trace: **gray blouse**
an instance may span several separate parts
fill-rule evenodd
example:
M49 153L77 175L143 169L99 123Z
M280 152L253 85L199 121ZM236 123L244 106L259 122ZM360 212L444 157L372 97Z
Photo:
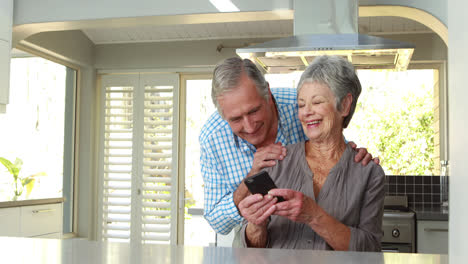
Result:
M331 170L316 199L313 188L313 174L308 165L305 156L305 142L287 145L287 154L284 160L279 162L273 167L263 169L269 173L278 188L284 188L299 191L315 200L319 206L336 219L351 229L351 235L349 247L349 251L380 251L381 247L383 206L384 196L384 184L385 174L381 167L371 161L367 166L354 162L355 151L348 145L339 161ZM268 242L267 247L276 248L333 250L327 243L306 224L294 222L284 217L272 215L268 227ZM248 221L244 220L240 235L242 244L246 247L245 229Z

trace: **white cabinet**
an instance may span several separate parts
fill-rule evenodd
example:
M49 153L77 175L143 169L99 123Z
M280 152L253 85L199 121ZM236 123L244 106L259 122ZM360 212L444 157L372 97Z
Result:
M0 113L5 111L5 107L9 100L9 90L10 68L10 58L12 33L13 13L13 0L1 0L0 3Z
M3 236L15 236L19 234L20 234L20 221L17 220L20 219L20 211L18 207L14 207L12 208L4 208L0 209L0 235Z
M10 43L0 39L0 105L4 106L9 103L9 91L10 69Z
M0 208L0 236L38 237L58 238L62 238L62 203L56 203L52 204L48 204L4 208Z
M420 220L422 221L417 221L417 253L443 254L448 254L448 221L424 221Z
M60 234L62 233L62 202L57 204L48 204L42 205L26 206L20 207L21 211L21 236L28 237L40 236L41 235L57 233Z

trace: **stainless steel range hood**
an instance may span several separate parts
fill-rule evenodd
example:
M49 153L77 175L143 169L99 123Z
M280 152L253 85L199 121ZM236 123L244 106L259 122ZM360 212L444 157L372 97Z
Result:
M358 0L294 0L295 13L294 24L294 36L275 40L243 48L235 49L239 56L252 59L269 73L283 73L302 70L317 56L326 54L344 56L356 66L360 68L376 67L381 68L392 68L398 70L406 70L415 46L410 43L396 41L357 33L358 25Z

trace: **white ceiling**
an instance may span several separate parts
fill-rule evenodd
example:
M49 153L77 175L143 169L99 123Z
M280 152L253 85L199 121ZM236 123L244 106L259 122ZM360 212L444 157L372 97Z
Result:
M228 39L253 38L277 38L291 36L293 33L293 19L281 20L257 21L190 24L164 25L149 25L133 27L115 27L84 29L82 30L94 44L136 43L143 42L159 42L180 41L203 40ZM364 17L359 19L359 32L372 35L393 34L428 33L432 32L429 28L415 21L398 17Z

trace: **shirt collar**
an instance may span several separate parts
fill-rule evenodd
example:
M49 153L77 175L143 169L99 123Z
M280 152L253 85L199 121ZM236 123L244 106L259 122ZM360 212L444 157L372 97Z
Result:
M240 137L239 137L233 133L233 137L236 147L245 152L256 152L256 149L254 145L250 143L246 140Z

